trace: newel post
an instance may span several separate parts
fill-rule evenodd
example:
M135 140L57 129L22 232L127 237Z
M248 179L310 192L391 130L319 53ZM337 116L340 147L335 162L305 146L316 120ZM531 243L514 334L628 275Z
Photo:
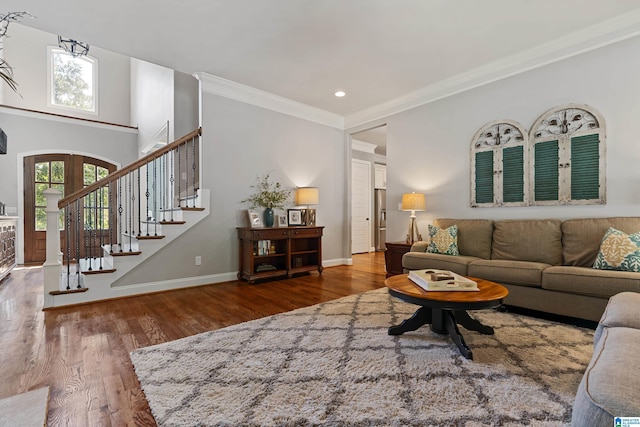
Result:
M59 213L58 202L61 195L60 191L53 188L49 188L43 192L46 199L46 207L45 209L47 221L46 236L46 260L43 265L44 299L44 308L53 307L53 297L49 292L60 290L60 277L62 269L62 253L60 249Z

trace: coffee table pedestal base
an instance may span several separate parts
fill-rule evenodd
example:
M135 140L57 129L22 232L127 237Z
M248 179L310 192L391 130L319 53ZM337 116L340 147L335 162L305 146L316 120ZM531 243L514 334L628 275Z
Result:
M493 328L482 324L478 321L470 317L466 311L462 310L448 310L423 306L416 311L411 318L405 320L400 324L396 326L391 326L388 330L388 335L400 335L406 332L414 331L426 324L431 324L430 329L434 332L440 334L448 334L459 349L461 353L465 358L469 359L473 358L471 349L467 345L457 326L459 324L469 330L476 331L485 335L492 335L494 332Z

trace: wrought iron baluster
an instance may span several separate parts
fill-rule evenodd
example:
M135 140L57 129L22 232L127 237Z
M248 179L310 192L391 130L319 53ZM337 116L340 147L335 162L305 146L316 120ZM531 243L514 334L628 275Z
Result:
M141 187L140 168L138 168L137 171L138 172L137 177L137 183L138 205L138 216L137 214L138 222L138 234L136 235L140 236L141 234Z
M133 194L133 171L127 175L129 178L129 187L130 209L128 209L128 217L130 224L131 229L129 235L129 252L133 252L132 247L132 238L135 231L133 225L133 209L135 198Z
M175 148L170 153L170 191L170 202L169 204L171 213L170 218L171 222L175 221L174 220L174 200L175 196L174 189L174 181L175 181L174 177L175 163Z
M77 287L81 289L80 263L81 257L80 239L81 231L81 212L80 203L81 199L77 199L75 204L76 216L75 230L76 240L76 275Z
M193 195L193 206L195 209L196 205L196 151L195 138L196 137L192 138L192 145L193 143L192 150L192 181L193 187L192 185Z
M65 216L64 214L66 224L65 225L65 240L67 260L67 272L66 277L67 284L66 289L69 290L71 289L70 285L71 251L71 238L70 234L71 224L71 217L72 213L69 205L64 208L65 212Z
M118 244L120 249L119 252L122 253L123 251L122 242L123 236L122 238L123 230L123 208L122 203L123 199L122 194L122 188L123 186L122 181L125 177L119 177L118 180L118 203L119 205L118 210L119 218L117 226L119 230L118 235Z
M108 216L109 238L109 253L111 254L113 251L113 218L114 220L113 211L113 186L115 181L108 184Z
M103 188L102 185L99 189L99 200L100 198L99 205L100 224L99 231L99 242L100 244L98 252L99 258L99 269L103 271L103 247L104 239L103 241L104 229L104 222L103 199Z
M157 236L157 218L156 220L157 214L157 162L155 158L153 161L153 180L152 184L153 196L153 213L152 211L154 226L154 236Z
M181 183L182 179L181 172L181 149L182 145L177 146L178 160L178 172L177 176L178 182L178 196L177 194L178 200L178 208L182 208L181 201L182 203L181 196Z
M147 214L146 215L147 219L146 224L146 235L149 236L149 223L150 219L149 210L149 198L150 194L149 189L149 164L145 165L146 181L146 190L145 194L146 200L146 210Z

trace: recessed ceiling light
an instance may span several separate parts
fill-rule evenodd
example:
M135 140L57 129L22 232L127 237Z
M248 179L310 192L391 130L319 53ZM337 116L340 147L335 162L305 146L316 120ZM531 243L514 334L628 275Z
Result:
M338 97L343 97L347 94L343 91L337 91L336 93L335 91L335 96Z

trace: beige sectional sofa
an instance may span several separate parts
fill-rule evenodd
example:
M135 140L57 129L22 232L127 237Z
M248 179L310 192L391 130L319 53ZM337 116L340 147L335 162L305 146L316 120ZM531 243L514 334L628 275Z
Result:
M614 419L618 417L634 417L640 415L640 361L638 357L640 350L640 294L628 292L623 292L612 297L609 302L596 330L594 341L594 353L579 386L573 408L571 427L615 426Z
M456 256L425 252L429 242L417 242L403 257L404 271L429 268L450 270L462 275L481 278L501 283L510 290L504 304L594 321L599 321L610 297L623 291L640 292L640 273L634 272L593 269L593 265L598 253L602 239L610 226L629 234L640 232L640 217L613 217L560 220L553 219L533 220L436 219L433 225L442 228L458 225L457 241L460 255Z

